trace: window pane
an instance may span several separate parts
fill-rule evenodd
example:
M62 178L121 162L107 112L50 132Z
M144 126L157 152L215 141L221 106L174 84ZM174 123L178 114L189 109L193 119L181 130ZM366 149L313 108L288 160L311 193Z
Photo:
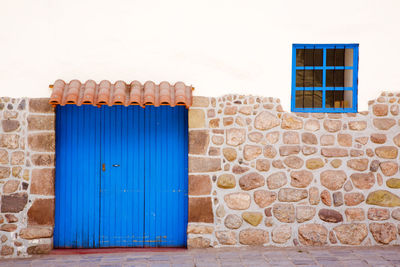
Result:
M314 90L314 108L322 108L322 102L323 92L319 90Z
M326 54L326 66L353 66L353 49L327 49Z
M296 92L296 98L295 107L298 108L321 108L322 106L322 91L320 90L299 90L297 91Z
M296 87L322 87L322 70L296 70Z
M326 70L326 87L352 87L353 74L352 76L352 70Z
M326 98L325 107L328 108L351 108L352 106L353 99L352 98L352 91L346 90L348 91L338 90L327 90L326 93Z
M323 50L321 49L303 49L299 48L297 49L296 50L296 66L323 66Z
M353 49L345 49L345 66L353 66Z

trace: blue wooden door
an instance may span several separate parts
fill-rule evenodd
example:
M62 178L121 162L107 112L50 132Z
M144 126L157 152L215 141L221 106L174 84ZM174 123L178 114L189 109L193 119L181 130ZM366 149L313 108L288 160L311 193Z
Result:
M144 109L138 106L131 106L127 107L119 106L101 107L102 117L101 163L102 163L100 195L100 247L143 247L144 215L144 150L145 146L144 137Z
M186 245L187 203L187 111L184 107L149 107L143 108L136 106L125 107L119 106L97 108L89 106L78 107L74 106L57 107L56 152L56 212L54 236L54 247L92 248L93 247L177 247Z

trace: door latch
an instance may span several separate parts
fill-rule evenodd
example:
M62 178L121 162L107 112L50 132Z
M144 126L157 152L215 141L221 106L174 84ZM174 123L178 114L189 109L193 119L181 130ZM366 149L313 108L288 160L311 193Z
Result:
M103 163L102 166L102 171L105 172L105 163Z

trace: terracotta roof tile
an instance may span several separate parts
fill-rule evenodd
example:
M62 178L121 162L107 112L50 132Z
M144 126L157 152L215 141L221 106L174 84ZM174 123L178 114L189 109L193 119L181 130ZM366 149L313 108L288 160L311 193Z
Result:
M83 83L77 80L71 80L68 84L61 80L57 80L54 84L52 93L49 102L54 106L59 105L63 106L68 104L81 105L90 105L99 106L106 105L110 106L115 105L122 105L126 106L133 105L139 105L143 107L150 105L158 106L163 105L169 105L173 107L177 105L184 105L188 108L192 103L192 87L186 85L182 82L178 82L173 85L167 82L162 82L158 85L151 81L146 81L143 86L139 81L134 81L127 85L124 81L118 81L113 84L107 80L103 80L98 85L94 80L89 80Z

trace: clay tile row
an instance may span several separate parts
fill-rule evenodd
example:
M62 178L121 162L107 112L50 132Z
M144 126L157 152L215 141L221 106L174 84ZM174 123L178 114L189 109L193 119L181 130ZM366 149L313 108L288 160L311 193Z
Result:
M73 80L66 84L63 80L57 80L53 86L53 91L51 95L49 103L54 106L59 105L63 106L69 104L78 105L76 106L87 105L99 106L106 105L110 106L115 105L122 105L126 106L133 105L139 105L144 108L147 105L153 105L157 107L161 105L168 105L172 107L179 105L183 105L189 108L192 103L192 87L186 85L182 82L178 82L173 85L167 82L162 82L158 85L151 81L148 81L142 84L136 80L127 85L124 81L118 81L113 84L107 80L103 80L98 85L94 80L89 80L83 83L77 80Z

